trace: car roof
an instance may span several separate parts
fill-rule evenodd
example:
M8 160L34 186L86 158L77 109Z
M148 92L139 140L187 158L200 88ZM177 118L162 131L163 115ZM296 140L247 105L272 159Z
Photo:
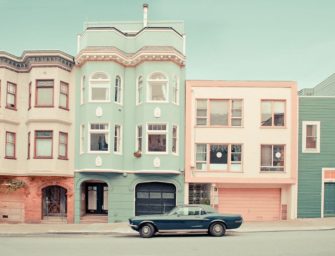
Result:
M185 204L183 205L178 205L178 207L198 207L202 208L208 212L212 212L216 210L214 209L209 205L203 204Z

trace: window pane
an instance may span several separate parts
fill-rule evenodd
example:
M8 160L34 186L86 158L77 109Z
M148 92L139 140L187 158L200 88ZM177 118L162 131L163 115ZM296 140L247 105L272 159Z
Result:
M270 145L262 145L261 148L261 166L272 166L272 146Z
M228 145L210 145L210 169L213 170L227 170L227 163L228 149Z
M14 144L8 143L6 145L6 157L14 157L15 155L15 148Z
M59 147L59 156L67 157L66 156L66 145L64 144L60 144Z
M272 105L270 101L262 101L261 104L261 125L264 126L272 126Z
M242 126L242 120L240 119L234 119L236 118L232 119L232 126Z
M159 82L161 83L155 82L150 82L151 92L151 96L150 100L155 101L164 101L166 100L167 92L167 87L165 82Z
M232 100L232 117L242 117L242 100Z
M156 135L150 134L148 137L149 141L148 144L149 148L148 146L149 151L154 152L165 152L166 150L166 135Z
M52 106L53 104L53 88L36 88L38 89L37 96L37 105L40 106Z
M206 151L207 147L206 146L208 145L204 144L197 144L196 147L196 160L199 161L206 161L206 153L207 155Z
M308 137L316 137L316 133L317 127L316 125L307 125L306 128L307 132L306 132Z
M210 103L210 125L228 125L228 101L226 100L211 100Z
M284 126L285 114L285 104L284 102L280 102L276 101L278 102L274 102L274 125L277 126Z
M52 140L50 139L36 139L36 156L39 157L51 157L52 155Z
M90 150L93 151L108 151L107 136L108 135L104 134L91 133L90 136Z
M284 166L284 146L280 145L274 145L273 148L273 166Z
M109 99L108 95L109 91L108 88L93 88L91 89L92 95L92 100L107 100Z
M206 125L207 123L207 100L197 100L196 103L197 108L196 117L197 115L196 124L199 125Z
M7 105L12 106L10 107L15 107L15 95L11 94L7 94Z
M63 94L60 94L59 102L59 106L65 108L69 107L67 105L67 95Z

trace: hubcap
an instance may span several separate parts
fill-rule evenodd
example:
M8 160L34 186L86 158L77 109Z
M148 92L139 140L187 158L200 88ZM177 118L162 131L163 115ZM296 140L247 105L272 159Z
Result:
M145 226L143 229L143 233L148 234L150 229L148 228L150 227Z
M214 226L214 230L216 233L220 233L222 230L222 226L220 225L216 225Z

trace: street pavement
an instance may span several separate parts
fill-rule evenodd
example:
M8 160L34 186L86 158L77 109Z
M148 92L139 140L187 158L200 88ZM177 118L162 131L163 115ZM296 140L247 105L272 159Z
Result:
M114 223L109 224L105 223L85 224L60 224L56 223L52 224L0 224L0 237L13 236L37 236L62 234L63 235L69 234L78 235L92 235L96 234L117 235L127 234L132 235L138 234L130 228L126 222ZM234 232L242 233L251 232L266 232L289 231L327 230L335 230L335 218L313 218L311 219L301 219L281 221L251 222L246 222L238 229L234 230Z

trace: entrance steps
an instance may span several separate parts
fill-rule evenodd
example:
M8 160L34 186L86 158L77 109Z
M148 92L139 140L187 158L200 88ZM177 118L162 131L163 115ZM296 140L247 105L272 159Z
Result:
M66 216L62 217L58 216L44 216L41 222L43 224L57 224L61 223L65 224L67 223L67 219Z
M81 216L80 223L82 224L99 223L108 223L108 215L104 214L88 214Z

